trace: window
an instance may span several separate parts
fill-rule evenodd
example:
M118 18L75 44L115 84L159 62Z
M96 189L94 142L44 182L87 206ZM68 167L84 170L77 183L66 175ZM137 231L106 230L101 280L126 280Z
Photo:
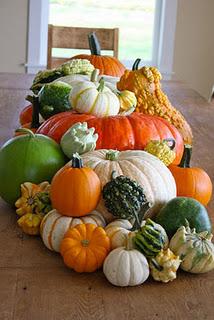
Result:
M161 0L116 0L108 0L104 1L94 0L49 0L49 24L79 27L104 27L108 28L119 27L119 59L128 67L135 59L140 57L146 64L156 64L157 58L157 52L153 49L158 47L156 42L159 38L159 26L161 10ZM58 56L69 57L77 53L76 51L67 49L54 49L53 55Z
M94 0L29 0L28 48L27 61L26 65L28 73L35 73L42 69L46 68L47 54L47 43L48 23L53 23L63 25L67 25L88 26L90 21L91 26L110 27L118 26L120 29L120 40L119 57L129 69L135 59L140 57L145 65L154 65L158 67L164 77L170 79L173 69L174 39L176 26L177 10L177 0L134 0L130 1L124 0L106 0L102 1ZM73 54L64 52L68 57Z

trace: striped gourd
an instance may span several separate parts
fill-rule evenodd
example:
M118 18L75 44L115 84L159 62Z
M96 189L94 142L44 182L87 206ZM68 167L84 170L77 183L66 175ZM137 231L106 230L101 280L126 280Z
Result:
M196 233L195 229L191 230L189 226L185 227L186 226L181 226L173 236L170 241L169 247L175 254L180 256L181 261L181 269L188 272L193 273L204 273L214 269L214 245L211 241L213 235L207 231L204 231L200 233Z
M105 81L101 79L99 84L89 81L80 82L75 85L71 91L70 96L70 102L74 110L80 113L92 114L99 117L117 115L119 111L120 107L120 102L116 94L111 91L110 89L105 86L104 82Z
M115 249L116 248L125 246L126 244L127 235L128 235L132 226L131 222L125 219L117 219L112 222L108 224L105 228L105 230L107 234L110 239L111 243L111 249Z
M146 219L144 226L142 226L140 230L137 232L135 237L134 238L134 242L137 249L141 252L147 257L155 257L162 249L167 247L168 243L168 238L165 231L161 226L154 222L150 219Z
M60 251L60 244L64 236L68 229L77 225L78 224L87 223L91 223L100 226L105 227L106 223L103 217L99 212L94 210L88 215L83 217L77 218L70 217L64 216L59 213L55 209L51 211L44 217L40 226L40 233L43 241L46 247L51 250L58 252Z

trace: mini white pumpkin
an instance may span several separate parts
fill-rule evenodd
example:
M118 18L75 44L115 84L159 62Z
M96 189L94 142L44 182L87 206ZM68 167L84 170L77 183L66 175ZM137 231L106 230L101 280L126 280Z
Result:
M125 219L117 219L108 224L105 229L106 232L111 241L111 248L114 249L116 248L125 246L126 242L127 236L129 233L132 226L131 222Z
M118 98L116 94L112 92L109 88L105 86L105 82L102 78L98 84L91 81L85 81L77 83L72 89L70 95L70 101L73 109L80 113L92 114L99 117L117 115L119 111L120 107L120 103Z
M144 255L137 250L133 249L132 242L132 235L129 233L126 247L121 247L117 248L110 252L110 253L106 258L104 262L103 271L105 275L109 282L116 286L122 286L120 287L130 286L134 286L139 285L146 281L149 275L149 266L147 260Z
M46 247L51 250L58 252L60 251L60 244L64 236L68 229L77 225L77 224L90 223L100 226L105 227L106 223L102 215L96 210L92 211L89 215L77 218L70 217L61 215L56 209L51 210L43 219L40 226L40 233L43 241Z

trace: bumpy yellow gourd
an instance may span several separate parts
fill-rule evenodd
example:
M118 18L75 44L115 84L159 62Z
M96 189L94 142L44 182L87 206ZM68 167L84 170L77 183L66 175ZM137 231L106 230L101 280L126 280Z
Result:
M126 70L122 76L117 84L117 88L122 91L123 90L129 90L135 93L137 100L137 104L136 111L141 112L145 114L154 115L161 117L168 121L176 127L180 132L183 138L185 143L192 144L192 133L191 129L189 125L181 113L175 108L171 104L167 96L163 92L161 89L160 79L161 81L161 75L157 68L153 67L148 67L144 66L137 70L138 65L139 61L133 67L133 71Z
M51 208L49 200L49 196L50 184L46 181L37 185L30 182L26 182L22 184L21 185L21 197L16 201L15 206L17 207L16 212L19 216L26 215L24 214L31 213L41 213L39 212L47 213Z
M144 150L145 151L157 157L167 166L171 164L174 160L176 156L176 152L170 148L167 141L165 140L161 141L150 141L146 146Z
M39 214L36 214L28 213L24 215L17 221L18 224L26 234L32 235L36 235L39 234L40 230L40 224L42 220L43 216Z
M149 261L150 271L151 269L151 274L154 279L154 280L159 281L166 283L175 279L176 279L176 272L181 262L181 261L178 255L177 257L169 248L166 250L161 250L157 256Z

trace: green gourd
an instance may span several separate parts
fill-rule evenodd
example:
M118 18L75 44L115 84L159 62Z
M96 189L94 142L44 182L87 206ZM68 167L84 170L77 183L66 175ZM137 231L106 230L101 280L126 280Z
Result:
M89 129L86 122L81 123L79 122L70 127L62 137L60 143L61 146L63 151L67 157L71 159L74 153L82 154L93 150L96 148L96 142L98 138L98 134L94 133L95 129L93 127Z
M147 201L143 188L135 181L125 176L121 175L116 177L116 172L112 171L112 178L103 188L103 197L105 205L109 212L118 218L123 219L127 219L129 220L134 218L135 222L132 230L136 230L136 224L139 228L145 212L149 209L150 205Z
M168 239L167 235L165 231L161 226L154 222L150 219L147 219L144 225L138 231L133 239L136 248L147 257L155 257L162 249L167 247L168 245Z
M201 203L196 200L192 198L184 197L176 197L168 202L159 212L155 219L155 221L161 225L165 230L167 234L170 238L174 235L178 228L186 223L187 219L191 228L195 228L197 232L207 231L211 231L211 223L206 209Z
M193 273L205 273L213 269L214 269L214 245L211 241L213 235L207 231L196 233L195 229L191 230L189 226L185 227L186 226L181 226L174 235L170 241L169 246L172 251L177 255L179 255L181 260L182 260L181 265L181 269L188 272Z
M44 181L48 181L50 182L55 173L66 163L66 159L59 145L52 139L44 135L31 133L33 132L28 129L21 128L17 130L28 134L18 136L7 141L2 147L0 151L0 195L8 204L14 205L15 201L20 197L21 191L20 185L26 181L38 184Z

